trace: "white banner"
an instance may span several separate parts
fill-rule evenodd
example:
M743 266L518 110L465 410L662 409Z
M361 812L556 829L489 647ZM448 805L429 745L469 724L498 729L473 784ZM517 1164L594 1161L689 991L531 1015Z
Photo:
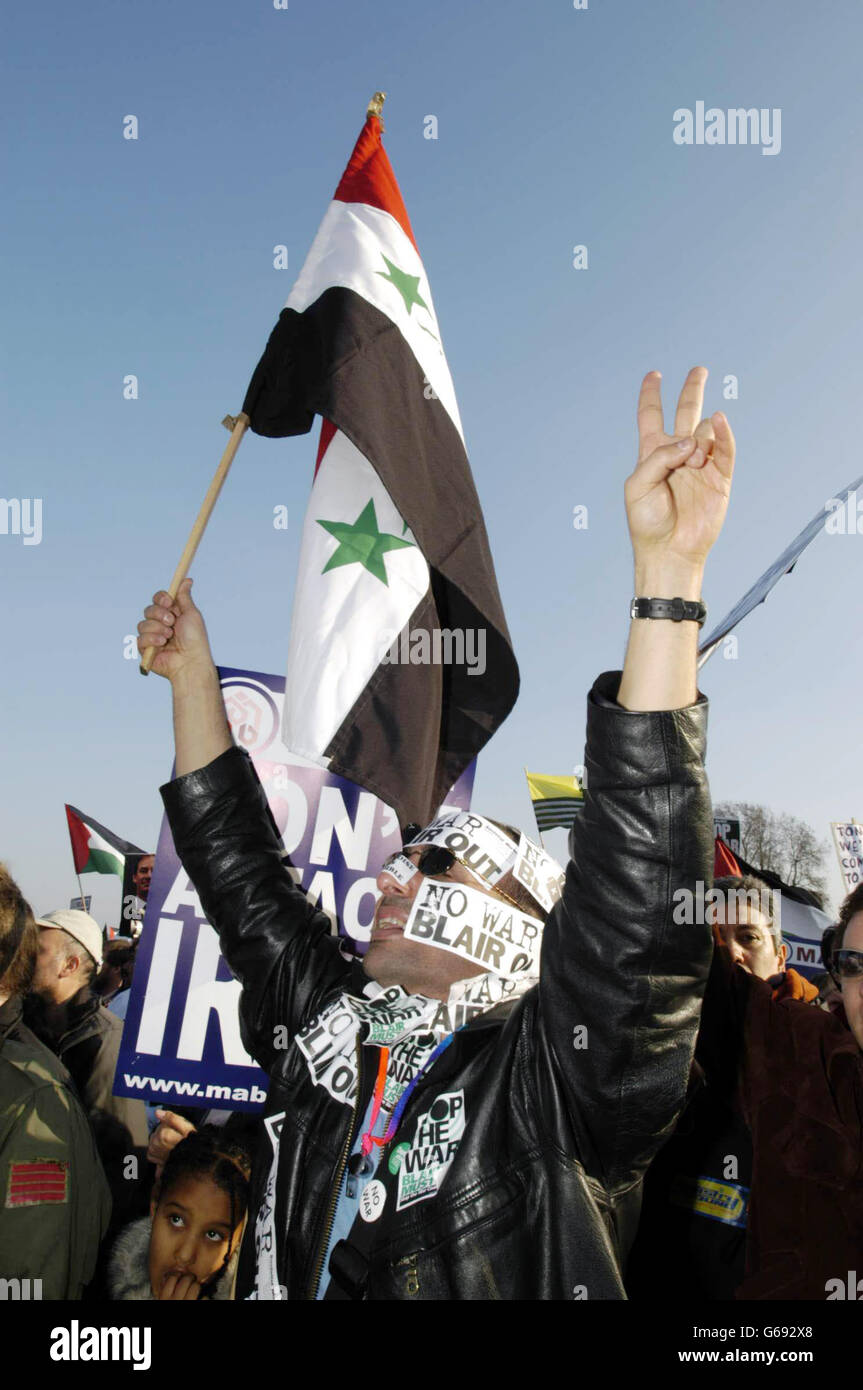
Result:
M846 893L853 889L863 881L863 824L852 822L832 822L831 826Z

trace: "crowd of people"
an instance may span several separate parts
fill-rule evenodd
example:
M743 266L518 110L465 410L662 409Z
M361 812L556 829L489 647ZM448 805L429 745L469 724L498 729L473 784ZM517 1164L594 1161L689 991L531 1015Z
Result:
M325 913L310 904L290 874L250 757L232 741L203 619L185 580L176 598L159 591L139 624L140 649L157 648L152 669L172 684L177 778L161 790L177 849L241 989L243 1044L271 1078L262 1116L145 1111L144 1103L112 1096L111 1081L135 951L131 940L103 948L98 925L85 913L62 909L37 920L7 872L0 874L0 1274L43 1280L43 1298L167 1300L580 1299L827 1300L863 1257L863 886L847 896L826 948L821 992L790 968L767 886L753 877L713 879L712 813L705 772L706 702L695 686L703 565L725 519L734 461L734 439L724 414L700 419L706 372L696 367L685 380L671 434L664 430L658 373L644 378L639 405L639 460L625 488L637 592L623 672L600 675L588 697L585 808L573 827L566 876L515 828L470 811L405 829L402 850L382 867L369 947L363 957L345 958ZM674 911L682 890L701 902L712 885L701 921Z

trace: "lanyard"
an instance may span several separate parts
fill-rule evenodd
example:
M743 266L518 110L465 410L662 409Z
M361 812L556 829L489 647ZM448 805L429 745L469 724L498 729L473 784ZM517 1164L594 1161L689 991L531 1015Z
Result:
M433 1063L454 1040L455 1031L441 1041L434 1049L421 1069L412 1079L401 1096L391 1116L385 1134L377 1137L372 1133L380 1111L386 1080L389 1058L389 1049L382 1046L373 1100L373 1105L369 1128L362 1138L361 1152L364 1158L368 1157L373 1145L386 1146L394 1136L400 1123L403 1112L414 1089L423 1075Z

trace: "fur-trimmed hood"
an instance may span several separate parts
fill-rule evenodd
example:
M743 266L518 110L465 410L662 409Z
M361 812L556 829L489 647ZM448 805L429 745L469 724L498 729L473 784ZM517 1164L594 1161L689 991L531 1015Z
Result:
M151 1222L150 1216L145 1216L126 1226L115 1241L108 1264L107 1279L109 1297L113 1301L156 1301L150 1287L148 1263ZM229 1301L234 1283L239 1247L239 1242L238 1247L210 1297L217 1301Z

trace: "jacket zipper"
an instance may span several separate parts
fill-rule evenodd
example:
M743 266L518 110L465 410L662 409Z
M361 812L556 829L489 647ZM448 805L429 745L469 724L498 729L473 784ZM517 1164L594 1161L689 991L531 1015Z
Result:
M358 1038L356 1046L357 1075L355 1099L348 1131L338 1164L335 1181L332 1188L323 1240L319 1250L312 1282L310 1286L309 1301L316 1301L323 1269L323 1264L333 1227L343 1176L352 1145L362 1091L361 1082L361 1046Z

